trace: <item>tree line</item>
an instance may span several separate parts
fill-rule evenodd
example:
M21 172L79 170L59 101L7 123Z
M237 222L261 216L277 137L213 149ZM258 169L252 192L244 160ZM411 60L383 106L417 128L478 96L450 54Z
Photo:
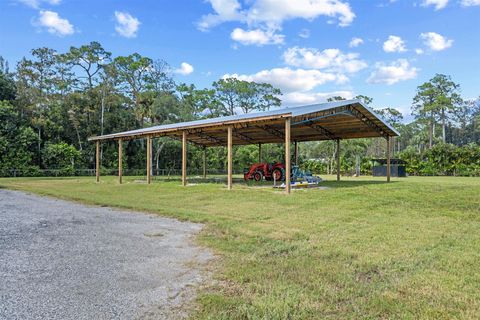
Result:
M12 170L23 175L40 175L45 168L59 170L61 174L75 174L76 170L86 168L93 169L95 152L93 144L87 142L87 137L163 124L266 110L281 106L281 91L269 84L244 81L235 78L219 79L208 88L197 88L194 84L177 83L173 80L171 67L162 59L157 60L134 53L127 56L114 56L97 41L78 47L72 47L66 52L59 52L47 47L33 49L29 56L18 61L13 72L5 60L0 58L0 176L12 175ZM395 153L409 161L409 173L414 174L458 174L479 175L480 106L478 100L463 100L460 93L460 86L446 75L435 75L432 80L419 86L412 102L415 120L407 125L403 123L402 114L393 108L387 107L376 110L401 132L402 136L396 139L394 146ZM355 139L342 142L342 169L345 173L369 170L369 159L384 156L385 148L383 139ZM317 173L333 173L335 152L332 141L302 143L300 147L301 165ZM174 170L180 167L181 151L179 142L168 138L156 138L153 144L154 168ZM125 142L124 163L126 171L145 168L145 144L143 140ZM234 166L238 171L258 160L258 148L254 146L235 147ZM451 157L447 159L465 166L449 170L444 166L424 169L423 163L432 157L432 150ZM117 148L114 142L102 143L101 160L103 170L116 168ZM207 148L208 168L224 170L226 162L226 151L222 148ZM283 161L283 145L271 144L263 148L263 160L268 161ZM204 152L193 145L189 150L189 168L200 168ZM373 100L365 96L357 96L369 105ZM335 96L333 100L344 99Z

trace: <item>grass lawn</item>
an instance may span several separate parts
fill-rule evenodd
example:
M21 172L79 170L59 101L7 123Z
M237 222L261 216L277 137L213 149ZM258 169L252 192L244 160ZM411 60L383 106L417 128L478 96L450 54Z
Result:
M114 177L104 177L98 185L91 177L57 179L35 178L0 179L0 186L85 202L159 213L164 216L205 223L206 227L198 238L199 243L209 247L219 254L219 267L215 274L218 284L203 290L199 296L199 309L193 318L224 319L345 319L374 318L429 319L480 318L480 178L418 177L395 179L388 185L383 179L365 178L347 178L341 182L327 181L321 184L331 188L320 190L297 190L290 197L270 188L248 188L237 184L230 193L222 184L210 183L181 187L179 181L159 182L149 185L139 183L128 177L122 186Z

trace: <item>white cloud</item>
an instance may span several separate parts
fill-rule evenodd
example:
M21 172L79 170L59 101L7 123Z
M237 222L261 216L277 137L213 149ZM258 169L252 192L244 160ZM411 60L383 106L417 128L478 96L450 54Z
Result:
M287 67L285 68L276 68L267 70L263 70L251 75L225 74L223 78L235 77L241 80L258 82L263 83L269 83L276 87L280 88L284 93L295 92L293 91L307 92L320 85L330 82L344 83L346 80L343 75L339 75L332 73L322 72L318 70L292 69Z
M399 37L394 35L390 35L383 45L383 50L386 52L403 52L407 51L405 44L405 42Z
M279 34L275 34L273 30L264 31L260 29L246 30L239 28L235 28L231 34L231 38L235 41L239 42L244 45L254 45L261 46L269 44L282 44L284 41L284 35Z
M129 38L133 38L137 36L137 32L140 26L140 22L137 18L126 12L115 11L115 15L116 21L115 29L117 33L124 37Z
M297 67L320 69L325 69L330 72L338 72L355 73L367 67L367 63L365 61L358 59L359 55L355 53L350 53L344 54L338 49L326 49L322 51L311 48L305 48L293 47L286 50L283 55L283 58L286 64Z
M221 23L231 21L237 21L251 25L261 25L269 29L276 30L280 29L282 24L286 20L300 18L309 20L313 20L320 16L326 16L332 18L337 18L339 26L345 26L349 25L353 22L355 15L348 3L341 0L256 0L246 1L251 6L243 9L238 0L207 0L212 6L214 13L203 16L197 26L200 30L205 31Z
M226 74L222 78L228 78L232 77L247 81L253 81L261 83L268 83L278 88L283 92L282 101L283 105L297 105L318 103L326 101L329 97L340 96L350 99L354 96L353 92L349 91L319 92L311 91L319 86L331 82L342 83L346 80L344 76L331 73L322 72L317 70L293 69L289 68L273 68L275 69L263 70L250 75Z
M353 22L355 15L348 3L338 0L256 0L250 9L247 16L249 21L256 22L275 23L279 25L285 20L300 18L311 20L323 15L332 18L338 18L340 27L349 25Z
M41 4L57 5L61 3L61 0L18 0L19 2L24 4L32 8L37 9L39 8Z
M445 8L447 5L449 1L450 0L423 0L423 1L421 5L425 7L432 6L436 7L435 8L435 10L439 10Z
M46 28L49 33L59 36L63 36L70 35L74 33L74 28L72 24L66 19L60 17L57 12L50 11L46 10L41 10L38 18L32 23L35 25L42 28Z
M354 97L354 93L351 91L335 91L333 92L291 92L286 94L282 96L282 104L290 106L297 105L313 104L327 101L327 99L336 96L340 96L346 99L351 99Z
M202 16L200 21L197 26L200 30L205 31L215 26L224 22L240 20L244 20L244 13L240 12L241 7L240 3L236 0L208 0L210 3L215 13Z
M300 37L305 39L310 37L310 30L308 29L303 29L299 32L298 36L299 34L299 38Z
M410 66L409 62L405 59L399 59L387 65L388 64L383 63L378 63L375 65L375 69L367 80L368 83L377 84L386 84L391 85L397 83L397 82L416 78L418 69L414 67Z
M354 47L358 47L360 45L364 43L364 40L360 38L356 37L352 38L352 39L349 44L349 47L354 48Z
M420 38L424 40L424 44L434 51L441 51L446 49L452 46L453 44L453 40L445 38L445 37L437 33L433 32L428 32L426 33L421 33Z
M418 55L422 55L424 52L424 50L420 48L416 48L415 51L416 54Z
M175 73L183 75L187 75L191 74L194 70L193 66L191 64L184 62L182 62L179 68L175 70Z
M480 0L462 0L461 2L462 6L468 7L469 6L480 6Z

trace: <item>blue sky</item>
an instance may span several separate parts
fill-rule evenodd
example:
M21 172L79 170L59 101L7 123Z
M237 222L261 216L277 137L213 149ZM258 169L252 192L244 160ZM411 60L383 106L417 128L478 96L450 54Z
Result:
M397 107L407 116L416 87L437 73L449 74L460 84L464 98L471 98L480 96L480 43L479 38L480 0L420 0L416 1L390 0L349 1L345 0L215 0L206 1L125 0L0 0L0 54L12 63L29 54L29 49L45 46L61 51L93 41L98 41L116 56L136 52L155 59L164 59L171 65L175 79L179 82L193 83L199 87L210 86L212 82L229 74L247 80L270 82L283 90L285 105L306 104L321 101L335 93L349 98L360 93L373 97L375 107Z

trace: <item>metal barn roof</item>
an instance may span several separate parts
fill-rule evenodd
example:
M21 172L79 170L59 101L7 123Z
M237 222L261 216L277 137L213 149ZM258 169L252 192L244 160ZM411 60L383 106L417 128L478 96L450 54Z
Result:
M399 136L399 132L359 100L344 100L333 102L278 109L262 112L237 115L162 125L88 138L92 141L113 140L124 140L148 137L169 136L175 138L181 138L183 131L187 132L189 142L204 146L217 146L226 145L227 138L226 133L228 125L233 127L233 144L247 144L284 142L284 129L285 118L291 118L291 137L293 141L304 141L359 138L368 137L382 137Z

